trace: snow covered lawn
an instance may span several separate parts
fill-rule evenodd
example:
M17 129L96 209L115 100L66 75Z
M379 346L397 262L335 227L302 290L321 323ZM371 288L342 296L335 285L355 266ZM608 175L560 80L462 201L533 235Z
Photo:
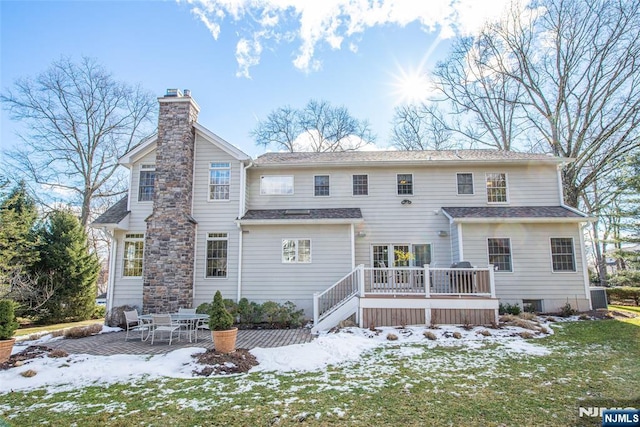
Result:
M505 423L509 425L574 425L579 401L594 395L609 376L615 379L614 393L622 385L640 381L638 326L615 321L576 321L557 324L539 326L537 331L515 327L496 329L443 327L432 331L423 327L365 329L351 328L336 334L326 334L310 343L277 348L251 350L260 363L247 374L201 378L194 376L193 371L201 368L190 355L205 349L188 348L157 356L105 356L71 355L67 357L32 359L20 367L0 372L0 416L16 426L48 423L55 425L151 425L260 425L304 422L322 424L341 422L358 425L424 423L429 425ZM619 348L624 338L635 333L635 347L625 340L625 352ZM32 371L33 376L23 376L25 371Z

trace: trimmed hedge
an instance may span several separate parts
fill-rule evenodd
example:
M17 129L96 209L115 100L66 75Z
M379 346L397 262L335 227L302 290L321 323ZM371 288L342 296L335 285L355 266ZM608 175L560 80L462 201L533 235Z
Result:
M640 288L636 287L612 287L606 289L607 295L609 301L615 301L623 303L629 300L633 300L636 306L640 306Z

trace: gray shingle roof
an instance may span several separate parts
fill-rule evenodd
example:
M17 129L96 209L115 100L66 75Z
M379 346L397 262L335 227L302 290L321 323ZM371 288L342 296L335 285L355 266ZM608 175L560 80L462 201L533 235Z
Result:
M126 196L109 208L92 223L93 225L108 224L117 224L122 220L131 212L127 210L128 200L128 196Z
M283 209L261 210L249 210L240 220L298 220L347 219L362 219L362 214L360 208L327 208L325 209Z
M410 162L431 161L454 162L477 161L550 161L555 162L567 160L543 154L521 153L510 151L502 151L486 149L477 149L473 150L435 150L413 151L355 151L319 153L311 152L281 153L266 153L255 159L254 164L258 166L281 165L299 165L323 163L347 163L370 162Z
M586 217L561 206L537 206L533 207L525 206L520 207L443 207L442 209L451 217L455 219L484 218L500 218L504 219L511 218L584 218Z

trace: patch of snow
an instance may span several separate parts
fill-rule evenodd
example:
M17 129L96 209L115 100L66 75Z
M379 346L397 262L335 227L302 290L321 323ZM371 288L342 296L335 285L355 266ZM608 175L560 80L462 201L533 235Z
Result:
M290 387L292 393L302 389L350 391L356 388L366 392L373 392L386 384L386 379L396 375L400 366L415 367L425 374L425 381L438 382L438 377L429 380L428 372L461 372L478 367L483 372L472 380L481 384L485 378L498 375L497 367L500 359L512 357L537 357L549 355L552 350L558 351L555 345L548 348L535 342L535 338L547 336L541 333L513 326L497 329L475 328L468 330L460 327L444 325L437 329L414 326L403 328L378 328L374 331L360 328L348 328L336 333L325 333L309 343L273 348L256 348L251 351L260 362L251 372L260 372L259 381L240 375L230 392L223 383L209 383L220 393L219 402L231 399L223 396L223 390L232 395L249 392L258 387L280 390L282 381L273 374L295 376L296 372L317 372L322 378L317 383L295 382ZM194 378L193 371L202 367L191 356L206 349L196 347L179 349L163 355L130 355L96 356L77 354L58 359L45 357L28 360L22 366L0 371L0 393L44 388L50 391L73 391L89 385L104 385L126 382L134 383L139 379ZM14 354L29 345L45 344L55 338L50 334L33 341L23 341L14 345ZM328 366L350 366L343 376L337 381L325 372ZM428 355L428 349L453 348L457 351L436 356ZM523 332L534 333L534 339L526 340L518 335ZM26 370L36 371L35 377L25 377L21 375ZM428 330L437 338L431 341L423 335ZM480 352L480 357L466 357L468 351ZM102 334L120 329L103 326ZM390 342L385 338L391 333L399 338ZM548 323L541 322L540 326L553 331ZM491 334L486 336L479 332L486 330ZM454 338L454 332L459 332L460 339ZM215 402L201 402L204 407ZM389 359L400 363L388 363ZM182 406L190 406L185 401Z

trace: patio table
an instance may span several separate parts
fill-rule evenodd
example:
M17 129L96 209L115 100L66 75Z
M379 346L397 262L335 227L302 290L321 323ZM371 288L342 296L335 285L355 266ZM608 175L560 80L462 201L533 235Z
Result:
M194 333L194 336L197 332L197 326L201 320L205 320L209 318L209 314L191 313L169 313L172 321L183 324L187 325L187 330L189 337L189 342L191 342L191 334ZM152 314L145 314L138 317L146 323L151 324L152 320Z

